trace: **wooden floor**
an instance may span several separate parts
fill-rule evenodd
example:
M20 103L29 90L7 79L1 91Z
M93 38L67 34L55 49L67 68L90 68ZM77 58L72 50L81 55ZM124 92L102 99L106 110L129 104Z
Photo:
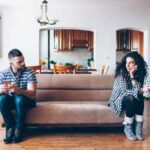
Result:
M26 133L26 137L24 141L22 143L16 144L11 144L7 145L3 143L4 131L4 129L0 128L0 150L150 150L150 116L147 114L150 114L150 100L145 101L145 115L144 130L145 140L143 141L129 141L125 136L123 132L123 128L121 127L103 127L97 128L93 127L87 128L60 128L38 129L28 129Z

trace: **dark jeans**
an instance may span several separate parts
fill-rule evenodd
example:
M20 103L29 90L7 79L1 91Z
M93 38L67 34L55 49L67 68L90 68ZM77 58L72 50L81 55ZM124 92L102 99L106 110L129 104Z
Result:
M11 128L9 127L14 128L14 127L17 128L22 128L20 129L24 128L26 115L28 109L32 107L35 107L36 105L36 101L28 98L28 97L21 95L14 95L12 96L7 94L4 94L0 95L0 110L4 120L6 127L7 128ZM12 110L15 110L16 113L15 118L12 112Z
M144 100L143 96L140 96L139 100L138 98L137 100L134 96L130 95L125 97L124 96L122 103L123 110L127 111L126 112L126 116L128 117L132 117L136 114L139 115L143 115L144 107Z

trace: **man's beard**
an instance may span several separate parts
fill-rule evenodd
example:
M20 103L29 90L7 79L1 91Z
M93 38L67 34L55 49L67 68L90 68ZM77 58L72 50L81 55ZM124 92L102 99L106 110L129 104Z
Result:
M22 71L23 69L24 71L25 66L25 64L22 68L18 68L17 71L18 72Z

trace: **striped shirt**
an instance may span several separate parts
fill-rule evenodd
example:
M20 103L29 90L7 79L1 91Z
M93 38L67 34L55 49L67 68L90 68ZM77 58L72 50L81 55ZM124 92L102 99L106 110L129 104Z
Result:
M36 80L35 72L28 68L26 68L18 72L17 75L14 75L14 74L11 67L7 69L0 73L0 86L4 85L3 84L3 81L6 80L12 82L10 83L15 83L18 88L25 90L27 90L27 84L30 83L37 83L37 78Z
M112 94L109 101L108 105L112 108L117 116L120 116L122 111L122 101L125 96L132 95L136 98L138 99L140 93L141 96L140 90L141 86L141 83L137 81L135 84L133 84L131 89L129 89L127 88L127 84L125 80L122 76L123 75L120 75L116 77L113 88Z

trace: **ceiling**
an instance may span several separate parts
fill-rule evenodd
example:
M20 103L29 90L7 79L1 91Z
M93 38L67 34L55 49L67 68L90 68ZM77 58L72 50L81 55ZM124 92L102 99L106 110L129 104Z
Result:
M125 8L131 8L131 9L137 5L139 5L141 7L147 8L149 9L150 4L150 0L47 0L48 2L48 6L51 7L79 7L83 8L87 7L92 8L92 7L100 9L105 9L110 10L108 9ZM24 6L25 5L29 6L30 5L34 6L37 5L37 6L41 4L43 0L0 0L0 6L7 6L16 5L20 5Z
M20 3L21 0L0 0L0 6L3 5L15 5L19 3Z

